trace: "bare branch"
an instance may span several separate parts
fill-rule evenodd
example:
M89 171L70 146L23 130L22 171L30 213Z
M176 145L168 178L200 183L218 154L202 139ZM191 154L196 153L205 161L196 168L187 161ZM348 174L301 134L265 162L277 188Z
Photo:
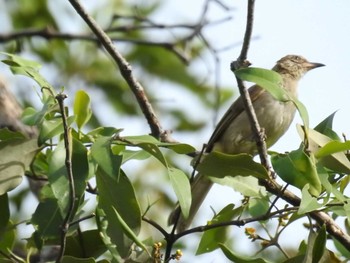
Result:
M125 59L119 52L115 46L110 38L102 29L96 22L85 10L78 0L68 0L74 8L87 24L96 36L100 41L103 46L117 64L120 72L123 77L134 94L143 113L147 120L151 130L151 133L154 137L159 138L163 132L163 130L153 108L148 99L144 89L142 85L138 82L133 73L130 65Z

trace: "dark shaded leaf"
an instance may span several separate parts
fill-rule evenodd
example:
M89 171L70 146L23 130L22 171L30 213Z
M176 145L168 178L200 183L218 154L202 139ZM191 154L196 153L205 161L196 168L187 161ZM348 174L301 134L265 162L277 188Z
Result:
M222 153L216 152L212 152L205 156L204 160L198 165L198 171L202 174L213 177L222 178L226 176L253 176L257 178L266 179L268 178L268 174L265 168L261 164L254 162L251 156L246 154L230 155Z

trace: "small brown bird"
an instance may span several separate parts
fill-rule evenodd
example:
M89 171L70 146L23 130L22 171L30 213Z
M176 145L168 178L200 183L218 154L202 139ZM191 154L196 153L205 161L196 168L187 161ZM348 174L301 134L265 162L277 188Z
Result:
M17 131L22 133L29 138L37 138L38 134L37 128L32 126L28 126L22 123L21 119L20 119L23 111L22 107L18 103L14 95L8 88L3 78L0 75L0 128L7 128L12 131ZM41 189L46 182L41 180L35 180L28 177L29 186L31 190L38 199L39 197L39 193Z
M0 128L5 128L6 126L9 130L22 132L23 134L28 136L29 138L33 138L37 136L37 131L35 127L28 126L22 123L20 119L22 114L22 107L18 103L15 97L9 90L5 82L1 76L0 79Z
M208 147L205 152L210 152L214 150L229 154L234 154L245 153L253 155L257 153L256 143L251 129L251 125L246 114L242 99L238 98L230 107L216 127L208 143ZM271 147L288 129L295 115L296 109L292 102L281 102L273 98L271 94L257 85L254 85L248 89L254 109L261 128L265 131L267 147ZM302 76L310 70L325 65L320 63L313 63L298 55L287 55L279 60L272 70L280 74L283 80L281 87L288 91L291 96L297 97L297 91L298 83ZM178 218L177 227L178 233L188 228L202 203L213 184L207 177L197 174L191 186L192 194L192 202L189 217L185 220L181 214L179 218L180 208L178 206L169 219L169 224L174 224L177 217Z

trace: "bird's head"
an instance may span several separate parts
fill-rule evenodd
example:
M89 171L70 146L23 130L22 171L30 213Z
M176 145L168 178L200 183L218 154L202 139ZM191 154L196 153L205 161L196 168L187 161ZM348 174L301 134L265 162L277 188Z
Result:
M303 57L298 55L288 55L278 60L276 65L274 66L273 70L281 74L286 74L290 75L293 79L298 80L307 72L315 68L325 66L324 64L318 63L310 62Z

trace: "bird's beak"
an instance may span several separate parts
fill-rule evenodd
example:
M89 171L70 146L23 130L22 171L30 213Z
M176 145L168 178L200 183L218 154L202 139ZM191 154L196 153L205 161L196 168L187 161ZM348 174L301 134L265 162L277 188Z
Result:
M304 65L304 67L308 69L308 70L312 70L312 69L325 66L324 64L320 63L309 62L305 62Z

